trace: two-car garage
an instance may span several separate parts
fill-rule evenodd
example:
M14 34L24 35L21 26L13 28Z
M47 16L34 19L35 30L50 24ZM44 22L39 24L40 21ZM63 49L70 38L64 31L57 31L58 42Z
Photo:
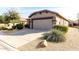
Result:
M47 30L51 29L53 24L52 23L52 19L41 19L41 21L39 20L33 20L33 29L38 29L43 30Z
M48 30L53 29L51 28L55 25L62 25L67 26L69 22L68 20L56 12L51 11L47 10L40 10L42 11L38 11L33 13L29 16L29 25L31 29L45 30ZM64 22L63 23L63 21L64 21Z

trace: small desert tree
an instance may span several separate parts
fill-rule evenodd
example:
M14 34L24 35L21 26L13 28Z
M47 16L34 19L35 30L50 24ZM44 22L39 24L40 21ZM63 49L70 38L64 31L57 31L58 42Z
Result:
M4 16L0 15L0 23L3 23L3 17Z
M8 24L9 22L10 24L10 19L8 14L5 13L4 16L4 23Z
M20 16L18 12L15 11L17 10L9 10L8 12L4 14L4 21L5 23L9 23L12 22L13 23L20 20Z

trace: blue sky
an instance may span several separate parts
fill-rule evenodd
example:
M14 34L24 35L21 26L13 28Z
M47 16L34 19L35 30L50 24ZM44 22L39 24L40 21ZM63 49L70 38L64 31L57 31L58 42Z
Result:
M75 20L77 19L77 14L79 13L79 9L78 8L74 8L60 7L15 7L17 8L11 7L0 7L0 14L2 14L6 12L11 9L14 9L18 11L23 18L28 18L29 15L35 11L42 10L46 9L49 10L57 12L61 15L68 19Z

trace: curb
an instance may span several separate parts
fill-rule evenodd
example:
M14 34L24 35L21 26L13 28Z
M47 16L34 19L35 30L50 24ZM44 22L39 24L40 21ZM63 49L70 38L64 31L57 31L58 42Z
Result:
M8 51L20 51L18 50L14 47L5 42L1 40L0 39L0 43L5 47L9 49Z

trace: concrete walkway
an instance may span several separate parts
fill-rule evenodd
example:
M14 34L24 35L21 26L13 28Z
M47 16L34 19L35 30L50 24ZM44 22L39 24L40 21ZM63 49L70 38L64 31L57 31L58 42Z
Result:
M22 29L24 30L16 31L18 32L8 33L8 35L2 34L4 35L0 35L0 40L1 40L7 43L14 48L17 48L25 44L29 43L29 42L34 40L42 36L43 32L36 30L26 29Z

